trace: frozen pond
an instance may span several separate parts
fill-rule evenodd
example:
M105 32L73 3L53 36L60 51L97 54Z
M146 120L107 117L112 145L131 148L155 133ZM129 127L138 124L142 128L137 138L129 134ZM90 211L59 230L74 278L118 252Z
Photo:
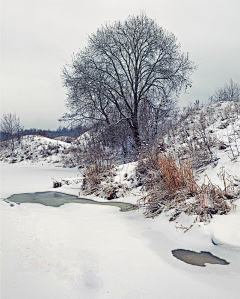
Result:
M76 196L58 192L53 191L50 191L46 192L42 192L28 193L16 194L12 195L5 200L5 201L19 204L24 203L37 203L42 204L46 206L58 207L65 204L70 203L90 204L115 206L119 208L121 212L125 212L133 210L137 210L135 209L139 208L135 205L129 203L119 202L115 202L111 201L107 202L100 202L88 199L83 198L79 198Z
M189 264L194 265L205 267L206 266L205 263L216 264L224 265L228 265L229 263L225 260L213 255L209 252L201 251L200 253L189 250L179 249L172 251L173 256L182 261Z
M1 199L0 203L1 225L1 297L5 299L39 299L43 298L74 299L78 298L91 299L110 299L114 298L131 299L139 298L146 299L157 299L161 297L170 299L203 298L219 299L224 298L239 299L240 261L239 251L224 246L228 244L239 247L239 210L224 216L215 216L211 223L200 227L196 224L186 235L180 230L176 230L174 223L170 222L163 214L153 219L144 217L143 213L134 211L123 213L119 212L119 208L99 205L91 206L92 201L87 200L88 204L63 204L70 202L82 202L77 198L78 190L71 190L76 197L60 193L60 189L51 189L51 177L58 179L65 177L77 177L78 171L73 169L63 169L49 165L7 164L0 162L1 172ZM189 249L197 251L207 251L231 263L227 266L205 264L207 267L192 266L175 258L172 254L172 249ZM28 201L35 202L32 197L35 192L39 192L38 200L45 201L43 204L19 203ZM134 205L139 197L129 194L129 198L113 201L126 201ZM223 246L213 246L212 241L213 236L215 241L220 241ZM63 205L58 208L43 205L52 204ZM183 225L188 224L189 218L184 216ZM104 200L104 204L113 204L113 202ZM13 193L22 195L16 196L10 197ZM25 193L25 200L20 199ZM55 192L40 192L46 190Z

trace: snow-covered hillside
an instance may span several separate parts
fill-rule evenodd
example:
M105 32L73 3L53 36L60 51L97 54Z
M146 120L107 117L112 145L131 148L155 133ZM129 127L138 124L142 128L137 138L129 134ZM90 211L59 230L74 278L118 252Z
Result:
M0 160L6 163L17 163L25 161L32 163L57 163L62 164L64 156L69 155L69 148L72 146L69 143L59 140L52 139L45 137L34 135L27 135L22 138L20 145L16 139L15 144L15 148L12 152L8 147L2 147L0 153Z
M222 189L227 188L233 188L234 196L238 196L239 191L240 173L240 103L231 101L220 101L200 106L199 103L183 109L183 112L176 114L174 118L167 122L165 127L160 131L155 143L157 150L152 154L152 147L147 147L145 157L149 157L150 155L166 154L171 153L177 161L182 161L190 159L193 167L196 182L200 185L209 181ZM84 134L75 140L58 137L57 139L52 139L34 135L24 136L19 145L16 140L14 151L2 146L0 153L0 160L6 163L15 163L46 164L67 167L82 167L87 154L87 143L90 138L89 132L85 132ZM114 188L118 195L115 197L120 197L130 190L137 192L145 190L144 186L141 188L136 188L144 183L140 174L135 172L135 167L139 164L136 162L123 165L114 165L113 170L108 170L103 173L95 174L99 177L100 183L98 187L92 186L87 191L85 186L85 195L93 193L101 197L106 197L104 193L109 192L109 188ZM95 153L89 152L89 156ZM85 171L81 171L82 176ZM77 188L81 188L80 183ZM115 185L120 185L117 189ZM67 183L71 184L70 179Z
M210 222L196 221L196 215L180 213L174 221L168 222L173 213L169 209L155 217L146 218L143 213L146 209L141 205L139 210L122 213L116 207L69 203L57 208L30 203L18 204L5 201L11 194L47 191L56 191L79 196L100 201L107 201L106 194L114 189L115 195L114 201L128 202L135 204L150 192L145 187L144 181L147 177L145 171L141 177L137 171L138 161L120 165L113 164L110 177L100 172L101 179L97 189L91 194L85 195L82 189L84 170L77 167L76 150L78 145L37 136L25 136L21 144L12 152L5 148L1 150L1 274L1 294L3 299L28 299L32 298L63 299L111 299L115 298L128 299L189 298L238 299L240 291L240 190L240 123L239 110L233 102L218 102L202 107L194 107L187 109L172 122L160 135L155 145L160 155L172 154L178 162L180 156L186 161L191 158L195 178L198 185L209 182L221 188L224 198L226 193L233 195L229 200L229 211L223 215L213 214ZM206 264L206 268L187 264L173 257L172 252L175 248L197 251L207 251L227 261L228 265ZM53 190L52 178L63 183L62 187ZM153 154L149 151L144 157L143 162ZM191 204L189 197L187 203Z

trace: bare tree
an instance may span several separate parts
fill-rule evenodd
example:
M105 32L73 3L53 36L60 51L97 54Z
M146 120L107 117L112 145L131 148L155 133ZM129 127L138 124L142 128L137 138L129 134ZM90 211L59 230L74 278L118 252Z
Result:
M142 14L138 16L129 16L127 21L104 25L88 38L88 46L72 57L72 62L64 66L62 73L63 85L68 89L66 103L71 113L64 115L63 119L80 121L86 124L102 123L108 126L116 126L122 122L126 122L132 134L134 146L138 149L141 145L142 133L153 129L154 118L157 123L162 116L160 110L166 111L171 107L182 88L191 86L190 75L196 67L189 59L189 55L181 52L175 36L156 24L156 22Z
M240 109L239 111L240 95L240 85L239 83L235 83L231 78L229 82L229 83L224 85L224 86L217 89L213 95L209 98L210 102L215 102L226 101L230 101L234 103L236 113L237 117L239 117Z
M11 150L14 150L14 138L17 138L18 142L20 143L21 138L23 129L20 124L20 119L21 118L17 117L16 113L12 114L13 113L7 113L9 114L4 114L1 120L1 125L0 123L2 141L5 141L8 145L10 141L10 144Z
M222 87L218 88L215 92L210 98L210 99L212 102L223 101L229 101L240 102L240 84L236 83L231 79L230 78L229 84L226 84Z

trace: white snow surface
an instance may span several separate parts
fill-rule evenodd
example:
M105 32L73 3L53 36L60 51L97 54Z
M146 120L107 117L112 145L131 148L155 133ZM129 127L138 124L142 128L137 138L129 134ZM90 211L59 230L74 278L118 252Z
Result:
M9 163L25 162L34 163L56 163L59 165L63 165L62 157L70 155L68 149L72 146L69 143L62 141L36 135L25 135L21 140L20 146L17 140L15 140L15 150L11 153L8 148L1 149L0 156L1 161Z
M43 191L58 191L78 195L79 189L69 185L58 189L52 189L52 176L58 180L62 178L79 178L78 169L69 169L42 164L32 165L28 163L6 164L0 162L1 172L1 299L8 299L79 299L111 299L188 298L239 298L240 290L240 200L236 201L237 206L236 211L223 216L215 216L209 224L195 223L189 231L184 233L180 226L190 226L194 219L181 214L176 223L168 222L168 217L163 214L153 219L145 218L141 211L121 213L117 207L70 203L57 208L29 203L11 206L3 200L12 194ZM178 248L198 251L208 251L217 256L227 260L230 264L226 266L208 264L204 267L192 266L173 257L171 251ZM140 195L129 194L126 198L116 199L120 201L136 202ZM124 165L118 179L122 180L121 173L131 172L131 166Z

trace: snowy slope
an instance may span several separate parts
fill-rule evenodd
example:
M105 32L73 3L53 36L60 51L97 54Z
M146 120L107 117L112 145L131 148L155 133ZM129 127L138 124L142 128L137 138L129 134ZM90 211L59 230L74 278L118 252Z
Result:
M17 163L21 162L38 163L57 163L63 165L63 161L66 156L69 155L69 150L72 144L63 141L52 139L45 137L34 135L28 135L23 137L19 145L16 139L15 144L15 148L13 152L7 148L2 147L0 153L0 160L6 163Z

